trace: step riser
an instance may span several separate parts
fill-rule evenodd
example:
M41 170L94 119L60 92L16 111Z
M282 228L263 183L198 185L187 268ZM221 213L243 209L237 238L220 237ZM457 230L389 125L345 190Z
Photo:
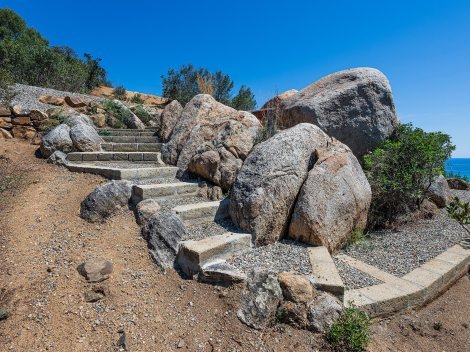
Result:
M141 201L147 199L157 199L177 197L183 197L196 196L199 192L200 188L198 184L194 183L180 183L173 185L156 185L148 187L144 186L134 186L133 193L133 198L137 201Z
M111 152L160 152L161 148L161 143L101 143L101 147L104 151Z
M175 167L144 168L128 169L117 169L93 166L88 165L84 164L83 165L77 164L69 164L67 166L70 171L74 172L78 172L95 174L100 175L109 179L118 180L135 180L161 178L168 178L176 176L177 168Z
M248 250L252 247L250 234L241 234L227 233L222 235L209 237L199 241L184 241L180 243L177 258L177 264L180 266L184 273L192 277L200 272L202 267L210 263L225 260L235 255L239 254Z
M102 137L105 142L114 143L159 143L159 139L157 137L153 136L102 136Z
M198 224L211 222L224 219L229 217L229 212L228 201L224 201L222 202L218 202L202 203L194 205L194 207L182 206L174 208L174 210L176 213L186 225L194 225Z
M67 160L76 162L89 161L123 161L140 162L144 161L151 162L156 162L162 165L161 157L160 153L156 152L102 152L104 153L96 152L87 152L83 153L69 153L67 156Z

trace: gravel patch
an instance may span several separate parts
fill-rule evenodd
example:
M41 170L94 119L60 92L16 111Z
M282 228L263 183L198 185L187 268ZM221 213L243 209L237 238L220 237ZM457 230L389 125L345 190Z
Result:
M227 232L242 233L242 231L234 225L230 219L225 219L221 220L217 220L217 222L213 222L195 225L187 227L187 233L183 240L200 240L212 236L221 235Z
M445 209L441 209L438 215L431 219L425 219L402 225L396 230L384 230L372 232L365 240L349 247L344 252L353 257L363 261L382 270L397 276L402 276L410 272L454 245L459 243L463 239L468 237L468 233L454 220L449 218ZM466 202L470 201L470 192L452 190L453 195L458 196L461 200Z
M276 273L287 271L295 272L306 275L311 274L311 266L307 249L309 245L290 240L283 240L274 244L256 248L250 251L234 257L227 261L240 270L246 273L252 270L270 271Z
M338 259L333 258L335 265L342 280L345 285L346 289L356 289L366 287L383 283L382 281L375 278L361 271Z
M14 89L18 94L13 100L12 105L19 104L24 108L29 109L35 109L45 111L50 108L55 108L56 106L48 104L44 104L39 101L40 96L48 95L61 97L70 96L74 96L81 97L87 99L91 99L97 101L101 101L105 99L98 97L84 94L69 92L61 91L53 89L47 88L16 84Z

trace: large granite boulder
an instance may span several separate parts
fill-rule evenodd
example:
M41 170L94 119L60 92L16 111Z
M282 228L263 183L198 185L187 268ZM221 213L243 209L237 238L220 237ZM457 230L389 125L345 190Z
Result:
M70 137L72 140L73 144L78 151L87 152L101 151L101 143L104 143L103 139L99 136L95 128L87 124L78 124L71 128L70 133Z
M282 297L282 291L278 281L276 275L270 273L253 271L249 274L246 287L242 295L240 303L240 307L237 313L238 318L244 323L249 326L256 329L261 329L271 324L275 318L277 309Z
M331 252L339 248L349 239L355 228L362 230L366 227L368 210L371 202L371 189L367 179L358 161L349 148L340 142L335 140L328 148L317 150L318 159L302 187L295 206L289 228L289 236L293 239L312 244L326 247Z
M151 217L142 229L143 238L147 241L150 252L156 263L160 268L165 269L174 267L179 244L185 235L186 233L186 228L180 218L175 213L160 212Z
M69 110L65 110L61 113L66 115L70 114L70 116L66 119L65 123L71 128L72 128L78 125L87 125L91 127L95 126L94 125L93 121L86 115L74 112L73 113Z
M280 132L266 141L256 145L245 161L233 185L230 197L230 214L232 219L237 226L253 235L256 246L271 244L281 239L288 228L288 221L293 210L298 193L316 159L316 150L324 148L333 141L319 128L311 124L303 123Z
M90 222L98 222L103 221L123 208L128 206L132 193L132 185L131 181L121 180L118 181L114 180L97 187L81 202L80 209L80 216L84 219Z
M184 176L188 174L190 163L197 164L201 159L197 155L206 152L208 148L219 155L219 160L214 166L216 172L210 173L202 171L206 165L191 168L198 176L204 177L225 189L229 188L233 182L235 176L242 163L252 148L261 126L260 122L250 113L233 109L218 102L211 95L196 95L185 107L180 118L173 130L170 140L165 146L162 151L164 159L167 163L176 163L179 169L179 176ZM223 179L227 169L230 169L229 180ZM193 157L197 159L192 161Z
M70 127L65 124L61 124L42 137L40 147L40 151L44 158L47 158L51 155L56 151L61 151L65 153L68 153L74 150L74 146L71 138L70 137Z
M303 122L308 122L318 126L329 135L348 145L356 156L361 156L372 149L380 142L388 137L399 123L396 113L389 81L381 71L370 68L356 68L335 73L325 77L298 92L282 102L282 116L279 122L281 126L287 128Z
M160 135L162 142L166 143L170 138L170 136L176 124L182 115L183 109L182 105L176 100L174 100L166 106L163 111L160 117Z
M461 178L450 178L446 180L450 189L461 190L466 190L470 189L470 185L468 182Z
M439 175L427 190L426 193L426 197L434 203L440 208L444 208L452 198L451 191L446 179L443 175Z

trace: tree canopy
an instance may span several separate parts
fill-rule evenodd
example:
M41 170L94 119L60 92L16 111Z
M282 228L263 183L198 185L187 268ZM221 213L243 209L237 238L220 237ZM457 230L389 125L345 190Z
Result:
M231 106L239 110L252 110L256 108L256 101L253 93L249 87L242 86L237 94L233 96L234 83L230 76L220 71L212 73L205 68L196 68L190 64L186 64L177 70L173 69L168 70L167 75L162 75L162 86L163 96L173 100L177 100L184 105L197 94L210 94L218 101L226 105Z
M83 59L76 54L73 49L65 46L59 47L50 46L48 41L35 29L27 26L24 20L17 14L8 8L0 9L0 66L2 70L1 76L13 77L14 82L77 92L86 92L102 84L108 84L106 71L101 67L99 58L94 58L89 54L85 54Z

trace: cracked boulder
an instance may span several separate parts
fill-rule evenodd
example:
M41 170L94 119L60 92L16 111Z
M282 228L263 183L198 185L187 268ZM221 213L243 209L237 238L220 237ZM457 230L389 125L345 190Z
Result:
M42 137L40 145L40 151L44 158L48 158L56 151L60 151L66 153L68 153L74 150L74 146L71 138L70 137L70 127L65 124L61 124Z
M174 128L181 116L183 111L183 107L181 105L177 100L173 100L172 102L166 105L160 117L160 137L165 144L170 138L172 132Z
M237 176L230 195L230 215L234 223L242 229L252 234L257 246L271 244L281 239L288 228L288 222L295 205L296 198L309 172L316 160L316 150L327 147L333 141L321 129L312 124L302 123L291 128L280 132L266 141L256 145L246 159Z
M78 151L85 152L92 152L101 150L101 143L104 143L103 139L98 134L95 128L87 124L80 123L71 128L70 133L70 137L72 140L74 146Z

